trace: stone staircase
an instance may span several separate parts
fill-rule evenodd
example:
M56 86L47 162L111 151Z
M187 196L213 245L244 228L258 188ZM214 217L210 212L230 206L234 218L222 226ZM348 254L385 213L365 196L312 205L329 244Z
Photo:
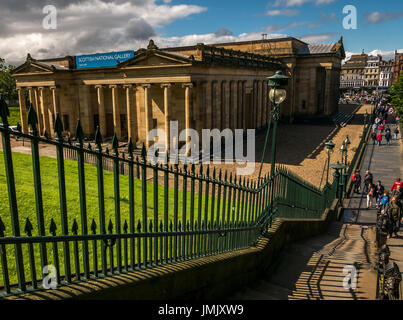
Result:
M374 234L373 229L366 226L346 224L335 222L330 227L327 233L286 247L283 253L278 266L271 276L261 280L257 283L248 287L241 292L236 293L231 299L250 300L342 300L375 299L376 274L371 269L371 263L375 258ZM356 287L352 285L350 289L342 283L350 273L353 265L356 271Z

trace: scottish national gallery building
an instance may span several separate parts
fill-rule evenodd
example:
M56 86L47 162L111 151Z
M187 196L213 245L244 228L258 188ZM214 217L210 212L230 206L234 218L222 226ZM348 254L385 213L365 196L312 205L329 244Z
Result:
M70 56L37 60L28 54L26 62L14 70L19 96L21 115L21 124L24 132L28 132L27 120L26 95L38 114L40 134L54 135L53 126L56 114L60 115L65 131L74 135L77 119L81 121L85 136L92 137L98 124L103 137L113 136L114 131L121 141L130 138L138 143L146 142L146 134L153 128L165 129L169 143L170 121L178 121L179 131L186 128L200 129L237 129L260 128L266 124L271 108L268 96L267 78L280 69L291 78L287 88L287 97L281 108L281 118L290 122L297 116L322 114L329 115L337 111L338 107L341 63L345 56L342 39L338 43L310 45L292 37L288 38L191 46L159 49L151 39L147 48L138 50L126 56L117 54L114 65L91 64L91 60L108 59L101 56Z

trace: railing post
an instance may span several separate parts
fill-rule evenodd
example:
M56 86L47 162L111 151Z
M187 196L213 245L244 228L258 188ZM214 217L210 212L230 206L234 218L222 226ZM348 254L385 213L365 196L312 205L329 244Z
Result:
M113 160L113 165L114 187L114 191L115 213L115 230L116 234L120 235L121 233L120 200L120 196L119 177L120 173L119 158L119 152L118 150L119 146L117 137L115 132L113 136L112 142L113 154L112 152ZM122 271L121 250L121 240L119 237L116 241L116 245L117 267L119 273L123 272Z
M68 230L67 207L66 199L65 178L64 164L63 147L64 140L62 136L63 126L58 113L55 120L54 130L56 134L56 141L59 143L56 145L57 157L58 174L59 184L59 195L61 215L61 226L63 235L68 235L69 231ZM63 244L64 259L65 275L67 282L70 283L71 281L70 250L68 241L64 241Z
M2 96L0 98L0 114L4 131L2 133L2 141L4 158L9 201L13 237L20 237L20 231L18 211L16 196L14 172L13 168L12 155L10 140L10 134L8 122L9 111L7 105ZM23 258L21 244L18 243L14 245L16 256L16 268L19 287L24 292L26 289Z
M32 137L31 140L31 147L32 163L34 183L35 193L36 210L38 229L38 236L44 236L46 235L44 219L43 205L42 190L41 181L40 162L39 157L38 138L38 134L37 125L38 121L36 113L31 103L28 113L28 124L31 128L30 132ZM47 251L45 243L39 243L40 250L41 266L42 270L48 264L47 259Z

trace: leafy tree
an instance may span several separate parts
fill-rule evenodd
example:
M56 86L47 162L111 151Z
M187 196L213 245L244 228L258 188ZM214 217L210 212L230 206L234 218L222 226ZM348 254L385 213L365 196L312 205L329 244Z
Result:
M3 93L6 98L11 99L17 99L16 83L15 79L11 74L12 70L16 68L15 67L11 65L6 65L5 60L1 58L0 59L0 93Z

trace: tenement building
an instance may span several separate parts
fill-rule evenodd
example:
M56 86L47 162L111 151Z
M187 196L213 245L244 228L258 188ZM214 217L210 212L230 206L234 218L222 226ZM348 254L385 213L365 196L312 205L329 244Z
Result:
M403 71L403 53L398 53L396 49L395 54L395 61L394 68L393 83L397 82L399 78Z
M394 68L394 60L390 60L386 61L381 61L380 67L379 90L385 90L389 89L392 84L393 80Z
M359 91L363 89L365 85L365 69L367 65L368 55L363 52L359 55L352 55L350 59L346 63L342 65L342 68L340 82L340 88L343 90L353 92Z
M130 138L136 143L146 142L147 133L154 128L165 129L168 147L170 142L170 121L178 121L178 131L192 128L197 130L217 128L243 129L264 127L268 120L271 107L268 96L267 78L280 69L290 77L286 101L282 104L281 115L284 120L291 121L297 116L334 113L338 111L339 87L341 62L345 57L342 39L336 43L321 45L310 45L294 38L206 45L198 44L193 46L159 49L151 39L147 48L138 50L132 54L116 53L114 65L102 63L111 57L99 55L55 58L36 60L28 54L25 63L14 70L19 96L23 132L28 132L25 94L38 114L40 134L54 135L53 128L56 114L60 115L65 131L74 136L77 119L81 121L85 136L93 137L98 124L103 137L113 136L114 131L121 141Z
M378 88L379 86L380 67L382 59L383 58L379 55L375 56L369 56L367 60L367 64L365 68L365 87L370 90L372 89L373 90Z

